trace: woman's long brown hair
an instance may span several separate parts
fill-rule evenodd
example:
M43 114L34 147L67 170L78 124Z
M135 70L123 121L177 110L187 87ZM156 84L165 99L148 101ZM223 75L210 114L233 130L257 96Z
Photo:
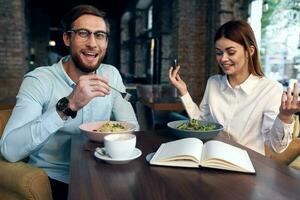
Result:
M231 40L242 45L247 52L248 56L248 69L251 74L262 77L264 74L260 63L259 56L258 46L257 45L254 33L251 27L247 22L240 20L234 20L226 23L221 26L218 30L215 36L214 41L215 42L219 39L223 37L227 39ZM256 49L251 57L251 53L250 46L252 46ZM220 71L222 72L221 68L219 67Z

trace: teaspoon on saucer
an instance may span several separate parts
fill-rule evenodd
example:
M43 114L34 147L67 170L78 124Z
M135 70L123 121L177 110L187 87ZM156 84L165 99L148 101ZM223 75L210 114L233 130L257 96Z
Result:
M107 154L104 148L97 147L95 150L96 152L103 156L109 157L110 159L110 155Z

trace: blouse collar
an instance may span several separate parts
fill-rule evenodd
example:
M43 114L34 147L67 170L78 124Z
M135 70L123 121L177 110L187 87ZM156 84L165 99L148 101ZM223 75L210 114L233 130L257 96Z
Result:
M227 75L225 75L222 77L221 86L222 90L230 89L240 89L246 93L248 95L252 93L256 87L257 84L259 80L265 77L261 77L250 74L249 77L241 84L234 87L236 88L232 88L228 80Z

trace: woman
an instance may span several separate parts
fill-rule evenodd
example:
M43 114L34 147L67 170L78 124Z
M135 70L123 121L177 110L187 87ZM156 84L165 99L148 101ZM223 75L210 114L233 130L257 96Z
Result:
M180 65L174 69L170 67L169 74L170 81L178 90L186 110L190 118L198 119L208 121L218 122L224 126L224 130L230 134L237 142L250 148L262 154L265 154L264 145L265 143L277 152L281 152L286 149L292 139L293 125L294 125L293 114L300 111L300 106L298 103L298 87L296 83L294 85L294 96L292 96L290 87L285 94L280 83L266 78L262 70L259 60L259 54L253 31L248 23L241 21L229 21L220 27L215 36L215 45L216 57L221 73L213 76L209 78L203 98L199 108L193 101L187 90L186 84L180 77L179 73Z

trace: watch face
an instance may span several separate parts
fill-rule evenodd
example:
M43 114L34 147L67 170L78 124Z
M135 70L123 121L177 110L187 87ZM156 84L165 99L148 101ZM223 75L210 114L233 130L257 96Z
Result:
M60 99L57 103L56 108L57 106L57 110L62 111L64 111L68 106L69 101L68 100L65 96L64 98Z
M56 107L56 109L63 112L66 116L72 116L70 117L75 118L77 114L77 111L72 111L69 107L68 109L69 100L65 97L61 99L57 102Z

